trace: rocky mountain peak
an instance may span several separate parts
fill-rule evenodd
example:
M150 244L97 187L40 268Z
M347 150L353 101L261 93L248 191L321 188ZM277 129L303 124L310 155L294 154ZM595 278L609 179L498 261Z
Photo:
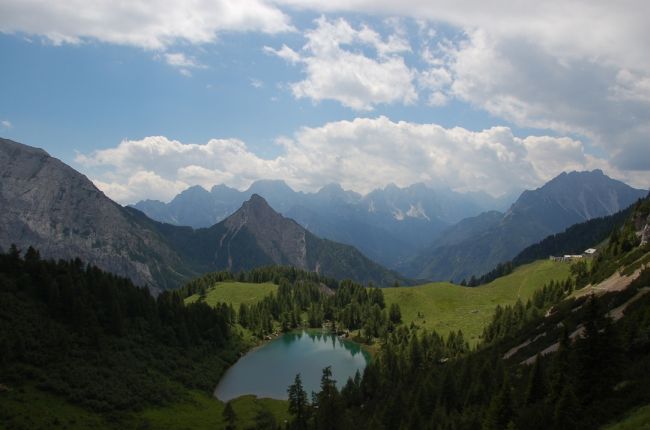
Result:
M273 209L263 197L255 193L246 201L242 205L241 209L235 213L240 212L249 218L255 218L261 220L267 220L275 218L282 218L282 216Z

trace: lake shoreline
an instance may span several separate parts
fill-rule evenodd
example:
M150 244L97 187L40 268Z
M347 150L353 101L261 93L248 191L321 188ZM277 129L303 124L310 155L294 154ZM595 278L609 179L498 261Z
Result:
M260 399L265 398L280 400L286 400L286 390L293 380L295 374L300 373L308 391L317 391L323 367L332 367L339 380L338 385L343 386L349 377L353 377L357 371L362 372L372 359L372 353L360 343L344 336L340 336L326 328L299 328L260 340L225 371L215 387L213 397L223 402L235 399L243 395L253 395Z

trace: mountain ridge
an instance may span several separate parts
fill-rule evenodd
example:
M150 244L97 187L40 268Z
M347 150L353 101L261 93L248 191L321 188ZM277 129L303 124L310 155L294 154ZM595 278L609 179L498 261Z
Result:
M132 206L158 221L201 228L210 226L225 219L253 194L258 194L265 198L273 208L283 215L293 219L313 233L327 239L353 245L374 260L389 267L395 267L424 247L446 227L463 218L493 207L500 207L504 201L480 194L465 195L449 190L430 188L421 183L402 188L392 184L364 195L344 189L340 184L330 183L314 193L295 192L282 180L260 180L251 184L247 190L240 191L222 184L213 186L209 192L203 188L199 191L191 187L175 196L169 203L149 200L141 201ZM197 200L193 196L200 193L201 198Z
M486 273L500 263L508 261L525 248L552 234L558 233L570 226L593 218L611 215L623 209L647 194L647 190L635 189L617 180L609 178L600 169L589 172L578 172L562 173L537 189L524 191L508 211L500 216L498 212L486 213L464 220L442 233L433 245L422 252L402 268L402 273L409 277L445 280L452 279L456 281Z

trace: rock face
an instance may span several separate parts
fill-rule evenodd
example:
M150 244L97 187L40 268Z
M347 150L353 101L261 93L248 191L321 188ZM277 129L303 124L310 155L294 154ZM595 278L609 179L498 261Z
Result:
M526 190L505 214L487 213L462 221L442 234L436 242L412 261L404 270L406 275L421 278L441 280L453 279L457 281L475 275L480 275L494 268L498 263L510 260L526 247L539 241L549 235L560 232L572 225L595 218L613 214L625 208L647 194L647 190L639 190L606 176L599 169L591 172L579 172L563 173L536 190Z
M113 273L131 278L136 284L149 286L155 289L176 286L178 279L191 275L187 270L183 270L180 256L155 232L141 226L137 217L109 199L85 177L60 161L50 156L44 151L4 139L0 139L0 244L6 250L12 243L23 249L31 245L39 249L45 258L79 258Z
M294 221L283 217L272 209L261 196L254 194L251 199L243 203L242 208L225 220L223 224L228 230L220 239L221 247L228 246L242 229L246 229L256 240L257 245L275 264L287 264L308 270L307 261L307 252L306 241L307 231Z

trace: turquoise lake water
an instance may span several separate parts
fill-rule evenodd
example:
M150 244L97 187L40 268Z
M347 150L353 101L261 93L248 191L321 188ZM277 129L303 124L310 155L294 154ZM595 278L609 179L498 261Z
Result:
M318 392L323 368L331 365L333 377L340 389L358 369L361 374L369 359L368 355L358 344L339 339L335 334L303 331L284 334L258 348L252 350L235 363L223 376L215 391L215 396L223 402L247 394L278 399L287 399L287 387L293 383L296 374L300 373L304 387L310 398L312 390Z

